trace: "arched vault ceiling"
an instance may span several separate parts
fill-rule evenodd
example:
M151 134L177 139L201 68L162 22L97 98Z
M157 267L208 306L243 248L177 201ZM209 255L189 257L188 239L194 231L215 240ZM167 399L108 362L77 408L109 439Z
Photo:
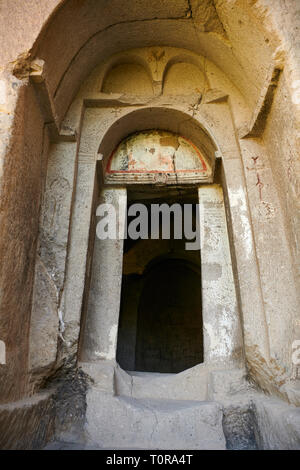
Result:
M150 2L143 0L131 0L129 9L128 3L121 0L67 0L59 10L43 33L35 54L46 61L49 88L59 106L58 113L64 113L81 82L99 62L116 52L136 47L156 45L182 47L205 56L223 70L246 97L250 103L256 100L260 88L265 78L265 67L260 65L271 60L271 46L266 44L263 28L251 11L251 2L246 1L214 2L210 0L154 0ZM236 42L245 42L244 51ZM257 61L258 48L260 57Z
M47 81L50 93L54 97L58 114L61 118L66 111L79 86L97 64L114 53L136 47L151 46L171 46L189 49L206 57L217 65L232 81L242 93L250 105L255 103L263 85L273 52L278 42L274 34L269 34L264 22L267 15L267 9L263 10L260 4L266 2L262 0L232 0L228 1L214 0L133 0L128 1L120 0L65 0L55 4L54 13L44 22L44 26L32 50L32 55L45 60ZM38 2L31 0L30 5L33 15L38 6Z

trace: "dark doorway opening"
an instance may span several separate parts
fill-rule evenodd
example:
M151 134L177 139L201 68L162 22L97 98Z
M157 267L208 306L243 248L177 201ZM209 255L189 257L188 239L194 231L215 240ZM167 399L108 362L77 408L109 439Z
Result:
M136 370L141 371L166 372L176 373L195 365L203 360L201 306L201 282L200 273L184 260L174 258L162 260L149 269L146 274L138 308L136 351Z
M186 251L186 239L183 233L182 239L175 239L173 229L174 217L171 224L171 239L163 239L161 229L159 239L151 239L125 240L124 249L122 289L117 350L117 361L123 369L131 371L169 373L177 373L203 362L203 336L200 250ZM143 194L128 193L128 206L141 201L149 207L152 203L159 204L165 203L192 204L194 216L197 209L197 190L187 192L182 190L156 193L152 190L150 199ZM195 222L192 227L196 229Z

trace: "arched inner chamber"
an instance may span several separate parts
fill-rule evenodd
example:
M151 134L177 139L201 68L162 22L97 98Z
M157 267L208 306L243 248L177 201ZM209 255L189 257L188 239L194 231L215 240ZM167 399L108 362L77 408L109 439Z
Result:
M125 240L124 249L122 290L117 349L117 361L123 369L133 371L168 373L178 373L203 361L203 337L200 250L186 250L186 240L183 227L183 239L174 239L174 222L178 222L171 212L170 223L170 239L164 238L160 219L159 239ZM196 190L163 190L156 194L152 191L135 193L128 191L128 207L139 200L148 208L149 228L151 221L151 204L179 204L184 214L184 204L190 204L192 209L193 231L200 229L196 225L197 194ZM128 226L132 220L128 216Z

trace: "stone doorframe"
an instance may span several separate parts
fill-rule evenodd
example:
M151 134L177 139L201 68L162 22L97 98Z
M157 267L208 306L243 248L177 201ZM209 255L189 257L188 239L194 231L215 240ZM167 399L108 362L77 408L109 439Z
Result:
M52 369L53 365L77 357L78 343L82 344L83 337L79 340L80 331L84 329L85 317L81 314L87 309L94 240L93 232L95 208L98 200L99 186L103 185L103 169L110 152L122 139L132 132L156 127L182 134L198 145L200 134L200 144L204 136L218 154L222 161L224 190L231 255L235 276L232 275L230 258L222 260L225 275L236 279L237 297L242 317L245 351L268 360L269 356L269 342L250 214L248 204L243 165L228 101L225 94L221 100L218 92L218 101L205 101L195 115L188 114L186 102L165 106L162 96L156 99L155 105L125 104L122 100L103 97L87 98L81 110L81 131L77 143L70 141L53 144L49 157L47 180L41 220L40 246L37 265L32 319L30 364L33 377L46 368ZM215 334L216 324L204 317L205 335L205 357L213 363L215 359L219 360L224 354L232 365L243 362L243 344L237 303L235 302L230 314L234 325L232 336L225 323L217 341L223 338L218 346ZM59 329L59 344L53 340L46 355L36 354L36 335L40 334L38 321L35 326L35 317L42 298L43 303L51 313L46 335ZM219 281L211 279L210 264L216 263L208 249L207 259L203 268L203 283L207 296L202 307L208 311L212 306L212 284ZM218 187L199 187L200 207L209 207L207 201L211 198L215 203L215 207L220 207L221 195ZM111 328L107 330L110 346L99 353L110 360L115 356L117 325L115 316ZM234 290L231 286L229 291L223 291L227 307ZM226 230L225 214L223 204L218 215L224 222L222 230ZM205 227L211 215L206 209L201 215ZM56 209L55 216L51 212L54 200ZM55 236L53 236L53 216L55 220Z
M202 290L202 309L204 336L204 360L201 364L202 368L227 368L242 367L244 358L241 327L232 268L222 187L218 184L200 185L198 191L200 215L201 249L201 264ZM115 361L116 357L121 291L123 256L123 240L99 240L95 234L91 282L87 306L83 345L80 357L83 362L93 362L101 360ZM125 217L127 195L126 188L108 188L102 190L99 202L113 204L122 221Z

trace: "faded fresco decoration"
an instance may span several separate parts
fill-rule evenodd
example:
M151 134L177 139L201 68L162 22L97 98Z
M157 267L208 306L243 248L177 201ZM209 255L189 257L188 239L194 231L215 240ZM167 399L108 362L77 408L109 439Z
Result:
M107 170L107 174L122 173L192 173L206 175L208 171L207 165L201 152L192 143L182 136L166 131L151 130L131 135L121 142L111 156L108 163Z

